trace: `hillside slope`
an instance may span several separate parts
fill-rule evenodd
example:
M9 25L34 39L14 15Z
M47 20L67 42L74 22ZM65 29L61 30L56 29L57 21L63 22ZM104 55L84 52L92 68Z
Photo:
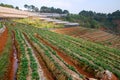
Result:
M105 32L105 31L93 29L80 27L71 27L69 28L65 28L50 30L57 33L69 35L74 37L81 38L95 42L102 44L104 44L112 47L119 48L120 48L120 36L115 35L110 33Z

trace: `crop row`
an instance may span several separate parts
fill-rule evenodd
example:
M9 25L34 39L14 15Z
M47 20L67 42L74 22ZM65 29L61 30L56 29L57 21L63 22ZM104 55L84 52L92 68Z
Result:
M83 62L81 63L85 63L89 64L88 61L89 60L83 59L78 58L80 57L74 56L75 55L71 52L65 52L72 57L73 57L73 61L76 57L78 59L76 60ZM89 66L93 67L94 65L95 69L97 67L96 66L94 64ZM33 28L32 27L31 31L32 33L32 30L34 35L34 31L33 30L35 29ZM29 31L28 27L26 30L28 30L28 33ZM24 28L23 30L25 32L26 32ZM31 40L32 40L32 39L31 38ZM38 43L37 42L37 44L38 44Z
M50 68L52 69L50 69L56 77L58 79L62 78L63 79L68 79L68 80L72 79L72 78L68 72L65 72L65 71L61 65L59 64L60 63L55 60L55 57L52 56L55 55L56 57L57 58L68 67L68 68L76 73L76 71L78 75L78 73L74 68L74 67L71 66L64 62L57 54L57 53L48 46L46 46L46 45L41 43L39 40L32 36L31 35L33 34L29 35L30 36L30 40L34 41L35 43L39 45L42 50L43 53L44 51L43 57L44 55L44 59L49 67ZM54 63L54 68L52 68L52 63ZM49 59L51 60L47 61L49 57ZM53 72L53 71L55 68L56 70ZM56 75L59 73L61 75ZM80 75L78 76L82 77L82 75ZM65 76L63 78L60 76ZM62 71L57 71L57 70L61 70ZM47 57L48 58L45 57L46 55Z
M117 66L119 70L119 68L118 64L119 66L119 61L116 60L117 57L119 60L119 56L115 56L114 58L114 55L112 55L106 52L106 53L101 51L97 52L99 51L95 49L86 45L85 46L85 42L82 46L82 43L77 43L74 41L68 38L67 39L63 38L64 40L65 41L70 43L71 41L72 48L73 46L75 50L77 46L78 47L81 47L79 48L81 52L88 53L89 53L89 55L96 57L98 59L99 58L100 60L104 60L109 64L114 65L112 66L116 66L117 69ZM76 44L77 45L72 45L72 44ZM97 57L96 55L97 53ZM61 38L62 40L62 37ZM99 56L100 56L101 57L99 57ZM112 61L109 61L110 60Z
M35 80L33 79L38 80L39 80L39 77L37 69L38 71L38 69L36 61L34 57L33 58L33 54L30 47L26 44L25 38L23 37L22 33L21 33L18 31L16 31L16 38L18 42L21 55L20 53L20 62L18 72L18 79L21 80L26 80L28 75L30 73L29 70L28 66L29 68L28 64L30 64L30 69L31 67L32 73L29 75L32 76L32 80ZM29 56L30 62L27 57L25 56L29 55Z
M89 60L86 62L91 61L95 64L99 66L100 68L107 69L113 72L118 76L120 75L119 69L120 69L119 65L118 67L119 63L118 59L119 59L119 50L114 49L110 49L106 47L105 46L106 50L104 48L104 50L100 48L98 49L94 48L94 52L93 49L92 52L88 50L91 49L92 49L91 47L91 46L93 47L92 44L89 46L83 41L81 41L85 43L81 43L81 44L86 45L84 49L84 46L83 49L80 45L79 47L74 44L73 44L59 36L60 35L54 35L56 36L52 35L55 34L50 32L45 31L41 32L43 31L39 31L39 33L42 37L43 38L44 38L53 44L55 44L55 45L60 47L58 48L62 48L64 51L68 51L64 49L66 48L69 49L70 52L77 54L80 56L82 56L83 59L83 57ZM116 61L116 57L114 58L114 54L116 56L116 55L118 56L117 59L118 58ZM71 39L67 37L69 41L70 39L71 41ZM98 43L98 48L99 46L101 47ZM109 53L106 51L107 49L109 52ZM86 48L86 46L89 47L89 48ZM97 67L96 68L94 67L93 69L96 69ZM97 45L95 44L96 46L94 47L97 47ZM113 57L111 56L112 55L113 55ZM84 54L83 52L84 50ZM108 56L109 54L110 56ZM59 46L60 45L62 46ZM102 57L103 56L105 57Z
M46 46L46 49L49 51L50 51L51 54L54 55L61 61L71 70L77 73L77 75L78 73L80 77L84 77L80 74L79 74L73 66L69 65L62 59L57 55L57 53L48 46ZM26 29L26 31L23 27L22 31L25 32L27 32L27 36L29 33L31 33L33 33L29 35L31 37L30 41L31 40L35 41L34 40L36 41L35 37L31 36L33 34L35 33L33 32L32 31L34 29L33 27L31 31L32 32L29 32L29 29ZM39 44L39 42L36 43ZM44 45L45 47L45 44ZM47 49L47 48L48 48L49 49Z
M27 27L20 27L24 32L27 31L31 31L32 34L37 33L35 34L39 34L40 37L52 44L58 48L63 51L70 57L74 60L76 60L80 66L83 65L88 66L87 68L94 71L95 72L96 70L101 71L107 69L114 73L115 74L120 78L120 73L119 68L120 70L119 64L120 62L118 61L120 58L120 50L112 48L109 48L109 47L94 43L80 39L75 38L64 35L60 35L49 31L43 30L29 26L25 26Z

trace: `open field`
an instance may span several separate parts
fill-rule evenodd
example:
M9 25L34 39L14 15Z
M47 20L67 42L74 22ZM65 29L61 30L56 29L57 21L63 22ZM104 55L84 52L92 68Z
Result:
M29 25L39 28L47 28L45 29L54 28L59 28L63 27L62 23L61 25L56 24L52 22L48 22L40 19L39 18L29 19L31 18L27 18L25 19L19 19L15 20L15 22L22 23L22 24L26 24L27 23Z
M97 80L101 80L99 79L105 80L109 80L104 73L105 70L109 70L111 72L110 75L111 75L110 80L119 80L120 78L120 50L115 48L112 48L96 43L80 38L76 38L66 35L62 35L70 32L74 31L72 30L77 30L76 32L69 34L73 36L75 33L79 32L79 28L77 27L77 29L75 27L74 29L70 28L69 32L66 29L66 33L61 34L56 33L55 33L45 29L50 27L45 27L48 25L52 26L49 28L53 28L54 24L39 21L39 20L22 19L18 20L19 19L15 20L6 20L5 23L6 29L0 36L0 50L1 48L0 57L0 80L11 80L15 79L20 80L87 80L90 78L94 78ZM89 30L81 28L80 29L84 31L78 34L85 34L80 36L89 39L90 36L92 39L97 38L96 40L99 41L107 40L109 36L109 39L113 37L114 35L107 33L103 32L101 35L100 31L90 30ZM105 39L98 40L101 39L96 37L98 37L97 35L101 36L101 37L106 35ZM4 42L2 41L2 37L7 40ZM89 34L89 33L94 34L92 38ZM34 23L39 23L36 28L36 24Z
M66 28L56 29L50 30L57 33L69 35L74 37L81 38L94 42L106 45L112 47L114 47L120 49L120 36L105 32L105 31L98 30L85 28L81 27L69 27L71 28Z

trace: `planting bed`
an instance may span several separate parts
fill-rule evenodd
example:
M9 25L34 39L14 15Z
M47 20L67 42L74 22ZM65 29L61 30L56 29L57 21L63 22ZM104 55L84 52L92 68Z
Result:
M6 79L13 80L13 79L22 80L87 80L91 78L97 79L100 80L109 80L106 76L101 73L106 70L110 71L112 77L108 77L112 80L119 80L120 78L120 50L115 48L111 48L103 45L91 42L84 39L79 38L75 38L67 35L59 34L46 30L46 28L42 29L34 27L34 21L29 24L29 21L23 20L21 18L20 22L17 20L12 20L6 21L6 25L7 27L4 33L4 37L7 36L6 41L6 47L4 44L3 48L0 53L0 79L4 79L7 75ZM85 34L80 37L87 36L86 39L90 38L95 40L99 42L104 42L101 40L106 40L110 41L112 40L108 40L108 37L112 39L112 35L108 33L104 34L105 33L101 34L100 35L101 31L98 32L94 30L90 30L82 28L77 27L77 31L73 33L69 34L71 35L75 35L73 34L79 33L79 29L84 32L80 32L80 34ZM107 36L106 39L99 40L99 39L97 35L101 36L99 37ZM91 32L94 36L90 37L89 33ZM72 32L72 28L71 27L70 32ZM68 34L69 32L70 31L65 32ZM4 68L3 65L7 65ZM10 35L7 34L9 31ZM101 74L102 76L98 75ZM73 29L76 30L76 28ZM27 23L24 22L26 21ZM9 49L7 50L4 49ZM8 51L6 52L3 51ZM9 62L8 64L6 63Z

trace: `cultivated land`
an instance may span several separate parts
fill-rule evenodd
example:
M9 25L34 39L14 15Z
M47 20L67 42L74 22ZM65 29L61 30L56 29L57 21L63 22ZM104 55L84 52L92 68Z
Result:
M105 45L112 47L114 47L120 49L120 36L119 35L115 35L104 31L93 29L86 28L80 27L72 27L68 28L63 28L50 30L57 33L64 34L78 38L82 38L86 40L94 42Z
M57 33L49 31L49 28L59 27L63 25L57 25L53 23L50 23L42 21L38 19L30 19L26 18L28 19L18 19L6 20L4 25L6 27L3 33L0 34L0 80L11 80L15 79L20 80L89 80L85 78L94 78L98 80L103 79L101 80L119 80L120 78L120 50L116 48L112 48L96 43L89 41L86 40L86 39L95 40L93 41L103 42L113 38L114 37L118 37L116 36L102 31L98 31L81 28L80 27L74 28L64 28L56 32L59 32ZM101 74L104 70L108 70L113 73L110 77L109 76L110 79L106 79L109 78L105 76ZM69 33L71 35L76 37L78 32L81 38L76 38L69 36L68 37ZM107 36L103 39L102 36ZM68 35L62 35L67 33ZM66 32L64 33L64 30L65 29ZM75 29L76 31L72 33ZM63 33L63 34L58 34L59 33ZM80 35L80 34L84 34L85 35ZM81 39L83 38L87 38L85 39ZM69 29L69 31L66 30ZM118 39L120 38L115 38Z

